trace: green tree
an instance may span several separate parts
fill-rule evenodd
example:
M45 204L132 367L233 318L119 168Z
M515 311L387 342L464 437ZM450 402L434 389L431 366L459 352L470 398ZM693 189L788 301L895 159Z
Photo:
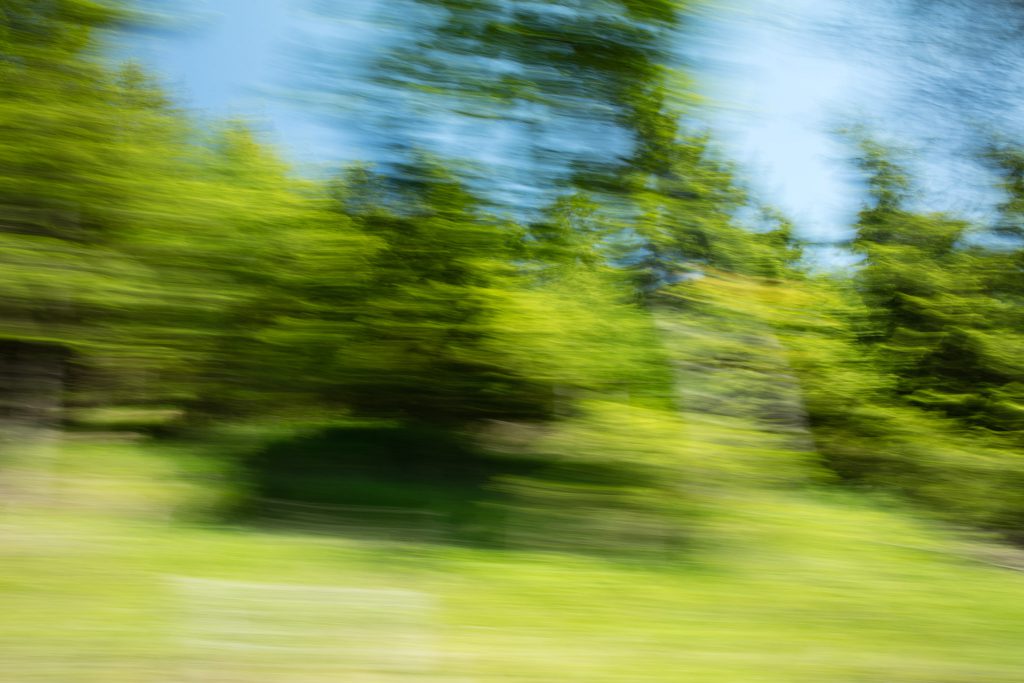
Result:
M50 421L57 417L69 358L98 339L96 310L109 310L119 290L117 273L133 269L110 248L119 223L118 192L119 169L115 141L118 135L115 87L96 55L95 35L112 25L117 16L108 6L77 0L60 0L48 3L6 0L0 6L0 128L3 132L0 148L0 301L0 354L3 358L5 413L27 418L29 422Z
M907 173L891 160L891 155L876 143L865 143L860 163L869 173L869 186L873 203L860 213L854 247L866 257L855 279L869 311L869 323L861 333L885 371L896 377L896 392L911 403L991 428L1006 429L1013 423L1014 387L1021 377L1011 358L1019 336L1013 321L1018 317L1015 298L1005 286L1012 271L1012 253L985 245L980 227L946 215L917 213L906 208L910 183Z

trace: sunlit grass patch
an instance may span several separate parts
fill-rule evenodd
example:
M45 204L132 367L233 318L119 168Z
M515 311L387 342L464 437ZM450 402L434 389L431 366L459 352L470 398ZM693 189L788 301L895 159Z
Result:
M717 513L699 517L703 542L691 548L692 558L677 564L633 562L557 551L516 551L402 542L384 543L291 532L184 524L169 516L126 513L128 502L154 483L141 484L145 472L173 482L177 456L136 444L117 444L104 448L74 443L63 455L65 473L78 480L89 470L105 487L66 489L68 495L97 497L92 506L57 505L11 510L4 518L0 590L4 610L0 632L7 675L18 682L111 681L224 680L237 651L219 658L214 648L189 649L198 632L181 615L218 613L274 631L280 623L312 628L320 611L344 623L345 596L423 595L431 614L412 629L430 645L426 663L386 666L342 642L314 668L298 646L275 651L261 681L407 680L486 681L516 680L816 683L822 681L929 683L1019 682L1024 672L1024 575L973 561L946 532L895 509L844 495L738 489L718 492ZM381 625L403 620L401 605L366 606ZM400 655L400 633L390 648L387 633L367 627L357 637L376 639L381 651ZM177 576L214 591L209 601L181 587ZM316 631L326 638L345 638L343 629ZM317 587L334 590L329 600L316 598ZM302 597L289 612L289 590ZM187 486L166 495L188 495ZM225 625L228 638L242 636Z

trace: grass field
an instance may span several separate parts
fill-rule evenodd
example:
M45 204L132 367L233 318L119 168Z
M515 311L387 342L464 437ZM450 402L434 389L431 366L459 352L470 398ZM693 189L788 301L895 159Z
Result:
M23 467L20 496L9 497L0 528L0 681L119 683L203 681L260 683L342 681L648 681L736 683L886 682L891 683L1018 683L1024 679L1024 574L973 559L977 553L963 539L894 508L846 495L753 489L728 493L700 521L695 541L684 559L601 559L577 554L483 549L428 543L358 540L307 532L212 525L182 512L210 505L217 486L213 476L181 453L134 443L73 443L62 444L43 472Z

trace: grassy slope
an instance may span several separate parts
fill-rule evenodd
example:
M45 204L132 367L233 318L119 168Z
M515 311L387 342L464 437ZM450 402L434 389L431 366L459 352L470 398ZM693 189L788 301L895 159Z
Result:
M113 683L175 682L320 683L327 681L642 681L738 683L950 683L1021 682L1024 674L1024 574L972 560L961 538L895 507L839 493L824 493L812 481L799 433L793 410L774 346L719 324L719 335L701 340L698 327L671 332L680 371L687 446L729 483L708 488L695 544L685 561L618 561L568 554L513 552L417 543L370 542L292 531L273 532L190 523L176 512L202 508L217 491L214 473L197 455L141 444L66 442L44 466L6 467L9 489L32 493L9 499L0 522L0 682ZM775 414L771 430L749 416Z
M63 448L45 492L8 507L0 531L0 604L4 605L0 635L7 681L207 681L446 680L805 682L871 681L937 683L1020 682L1024 671L1024 574L965 560L951 536L905 515L839 496L752 490L723 499L703 522L705 539L685 565L624 563L560 554L520 553L426 545L361 542L321 536L199 526L168 518L169 505L203 494L204 485L170 474L183 462L138 445L71 445ZM181 592L181 576L259 583L416 591L354 619L357 637L394 641L389 660L353 652L317 669L301 646L318 628L316 612L302 596L233 583L214 601ZM229 642L253 609L271 624L280 651L240 657L229 645L191 642L198 628ZM325 592L323 599L341 604L364 595ZM398 641L411 633L426 640L414 652ZM242 621L231 621L231 609L240 610ZM420 598L433 606L420 612Z

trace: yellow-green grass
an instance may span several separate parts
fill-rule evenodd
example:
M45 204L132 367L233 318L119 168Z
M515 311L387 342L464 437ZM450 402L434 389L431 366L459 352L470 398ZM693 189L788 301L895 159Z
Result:
M570 554L503 551L429 544L358 541L335 536L202 524L186 512L210 503L219 484L198 459L147 445L66 443L35 479L23 468L0 525L0 680L7 682L118 683L245 680L254 683L342 681L652 681L708 683L853 683L1018 683L1024 679L1024 574L968 559L960 539L920 519L850 496L807 491L724 490L699 525L698 539L686 560L639 562ZM358 647L339 641L337 658L305 648L326 608L344 622L349 602L353 618L341 631L359 639ZM260 648L234 631L248 619L282 627L276 647ZM371 645L379 650L373 657L360 652Z

